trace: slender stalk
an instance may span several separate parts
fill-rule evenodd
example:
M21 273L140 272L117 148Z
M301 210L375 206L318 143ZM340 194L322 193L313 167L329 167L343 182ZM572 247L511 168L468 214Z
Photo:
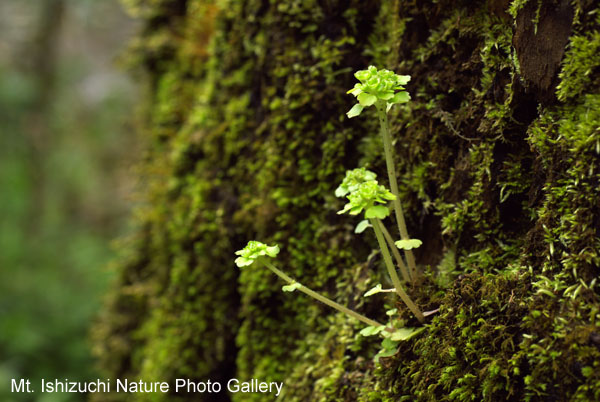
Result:
M391 256L387 247L385 239L381 229L381 224L380 220L376 218L369 219L370 220L375 232L380 248L381 249L386 267L391 278L397 293L409 309L410 309L420 322L424 322L424 316L420 310L403 289L396 271L392 262Z
M381 326L383 325L346 307L339 304L303 285L299 284L298 290L337 310L346 314L358 320L371 326ZM289 284L296 283L297 282L269 262L264 260L260 260L267 268Z
M382 135L388 175L391 190L396 198L393 202L396 218L401 238L408 241L409 237L400 200L398 188L392 148L391 134L387 117L386 106L385 102L379 101L376 105ZM404 250L408 265L413 276L413 280L417 278L417 273L415 259L412 250Z
M389 232L381 221L381 228L388 245L391 250L393 255L405 281L410 282L411 280L411 276L408 269L404 263L398 249L395 245L394 241Z

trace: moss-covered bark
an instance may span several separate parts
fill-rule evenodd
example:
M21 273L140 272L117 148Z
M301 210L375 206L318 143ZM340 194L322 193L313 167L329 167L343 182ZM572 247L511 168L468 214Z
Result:
M600 291L595 287L600 265L600 10L594 1L539 0L439 1L282 1L130 0L129 4L147 23L130 53L132 61L148 72L149 93L144 132L149 144L146 160L141 169L145 198L135 218L138 230L123 243L117 265L120 278L94 334L100 361L111 377L172 381L176 378L219 381L234 377L285 382L282 401L507 400L600 400ZM265 270L248 269L238 273L232 254L251 238L283 246L277 263L307 285L374 318L384 319L384 296L367 302L360 296L373 283L384 280L373 234L353 235L354 219L335 214L344 203L332 195L346 169L364 165L386 177L374 111L351 121L344 116L354 100L344 92L353 85L352 72L371 64L414 76L407 87L414 100L391 113L401 191L410 234L425 241L416 258L427 273L425 285L408 290L423 310L441 308L421 335L402 344L397 355L372 363L377 344L356 335L361 325L301 296L280 292L281 284ZM113 395L114 400L270 400L262 394ZM418 324L398 303L408 325Z

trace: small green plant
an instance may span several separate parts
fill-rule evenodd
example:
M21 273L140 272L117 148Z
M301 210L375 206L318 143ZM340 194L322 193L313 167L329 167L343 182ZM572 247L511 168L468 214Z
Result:
M408 282L417 282L418 274L412 249L419 247L422 241L409 238L400 201L393 156L391 136L387 114L393 105L408 102L411 96L403 89L410 79L409 75L398 75L391 71L370 66L367 70L362 70L355 73L355 77L361 82L348 92L356 96L358 102L347 114L349 118L360 115L365 107L375 106L383 139L387 170L391 191L378 183L376 174L364 168L360 168L348 171L343 181L334 193L338 197L345 197L349 200L338 214L358 215L363 213L365 219L359 222L355 230L356 234L364 232L368 227L372 227L381 251L386 269L394 285L394 289L385 289L379 284L364 294L365 298L381 292L395 292L420 322L424 322L426 316L438 310L423 313L407 294L403 287L392 260L392 253L404 280ZM387 326L382 324L343 306L299 283L272 264L268 259L277 257L280 250L278 245L270 246L257 241L250 241L245 248L236 252L237 257L235 263L240 269L258 262L287 283L281 289L286 292L293 292L297 290L368 325L359 333L364 336L379 335L383 337L382 348L375 358L396 354L398 343L411 337L425 329L404 327L404 321L399 319L396 309L389 310L387 314L390 318ZM385 227L382 221L391 214L388 205L391 201L393 206L401 240L395 241ZM404 250L407 264L405 264L398 250Z
M280 251L279 245L269 246L263 243L256 241L250 241L244 249L236 251L237 257L235 261L236 265L240 268L244 268L257 262L267 268L288 284L282 287L283 292L293 292L297 290L323 303L368 325L360 331L360 335L365 336L379 335L383 338L380 351L375 357L376 362L381 357L391 356L397 352L398 342L409 339L420 332L424 330L424 327L418 328L412 328L404 327L404 321L393 318L397 316L396 309L391 310L386 313L391 318L386 326L335 302L303 285L295 280L273 265L268 258L275 258ZM384 292L388 290L381 289L380 291Z
M235 261L236 265L241 268L251 265L256 262L258 262L270 270L287 283L282 289L284 292L291 292L298 290L319 301L362 322L370 326L385 329L385 326L371 319L335 302L328 298L316 292L296 281L269 262L266 257L275 258L280 250L279 246L269 246L263 243L256 241L250 241L243 250L238 250L235 254L240 256Z
M381 220L387 217L390 213L387 203L396 199L394 195L383 186L378 184L376 180L368 180L351 187L354 190L347 195L348 202L338 214L348 213L352 215L357 215L364 211L364 216L370 223L375 233L379 246L381 250L386 268L398 295L420 322L424 322L424 317L422 313L403 288L393 263L386 241L384 233L385 228ZM403 276L407 279L411 278L405 266L401 266Z
M401 239L405 241L410 240L407 229L399 196L393 153L391 134L387 114L394 104L406 103L410 100L410 96L404 87L412 78L408 75L399 75L385 69L379 70L373 66L369 66L367 70L360 70L355 73L355 77L360 81L348 92L356 97L358 102L347 114L350 119L361 114L364 108L374 105L376 109L383 141L388 176L392 194L396 197L393 201L396 219ZM415 282L419 277L413 252L410 248L403 248L411 275Z
M381 344L381 350L374 356L374 360L377 362L380 357L388 357L396 354L400 342L405 341L425 330L425 327L415 328L404 327L404 321L398 318L397 309L394 308L385 312L389 319L388 328L376 327L366 327L359 333L363 336L368 336L379 335L383 338ZM390 328L395 328L392 330L387 330Z
M374 181L377 176L375 173L364 168L359 168L347 171L344 180L336 190L334 194L338 197L343 197L356 190L357 190L359 185L368 181ZM402 274L405 281L409 281L411 280L409 272L400 255L397 247L389 232L384 225L381 225L381 229L391 251ZM359 234L365 231L368 227L372 227L368 219L364 219L358 223L355 229L355 233Z

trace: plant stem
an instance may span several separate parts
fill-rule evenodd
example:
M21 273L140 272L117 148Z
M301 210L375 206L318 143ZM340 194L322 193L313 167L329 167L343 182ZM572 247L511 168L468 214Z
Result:
M405 281L409 282L411 281L411 277L408 269L404 263L400 254L389 232L381 221L381 228L384 236L388 244L389 248L390 248Z
M369 325L378 327L383 325L346 307L339 304L301 284L299 284L298 290L337 310L346 314L360 321ZM271 263L261 259L260 261L270 270L289 284L298 283L286 274L278 269Z
M410 309L420 322L424 322L424 316L420 310L403 289L396 271L392 262L391 256L387 247L385 239L381 229L381 224L380 220L376 218L369 219L370 220L375 232L383 257L386 267L391 278L397 293L409 309Z
M387 170L391 190L396 198L393 202L396 218L401 238L408 241L409 237L400 200L397 182L394 160L392 150L392 142L385 102L377 101L376 107L383 139L384 150ZM408 265L412 274L413 280L418 277L415 260L412 250L404 250Z

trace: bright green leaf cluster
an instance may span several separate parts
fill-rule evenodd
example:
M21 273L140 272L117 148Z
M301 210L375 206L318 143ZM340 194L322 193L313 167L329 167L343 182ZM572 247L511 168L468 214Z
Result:
M382 219L388 216L390 212L388 207L385 205L377 205L377 203L382 204L387 204L388 201L395 199L395 196L383 186L378 184L374 179L360 184L347 196L349 202L345 205L343 210L337 212L341 214L348 212L352 215L356 215L364 210L366 219L375 218Z
M335 191L335 197L343 197L352 192L356 190L359 185L367 181L371 181L376 179L377 175L375 173L364 168L357 168L352 170L348 170L345 177L339 187Z
M279 253L280 249L278 245L273 246L269 246L263 243L256 241L249 241L247 245L241 250L236 251L235 254L241 256L235 259L235 264L240 268L251 265L255 260L262 256L268 256L274 258Z
M385 69L379 70L373 66L369 66L367 70L360 70L355 73L355 77L360 81L348 92L357 97L358 102L347 114L349 118L360 115L363 109L372 105L381 100L387 104L387 111L393 104L402 103L407 103L410 99L410 95L404 90L404 86L409 82L411 77L408 75L400 75L396 74L392 71Z

